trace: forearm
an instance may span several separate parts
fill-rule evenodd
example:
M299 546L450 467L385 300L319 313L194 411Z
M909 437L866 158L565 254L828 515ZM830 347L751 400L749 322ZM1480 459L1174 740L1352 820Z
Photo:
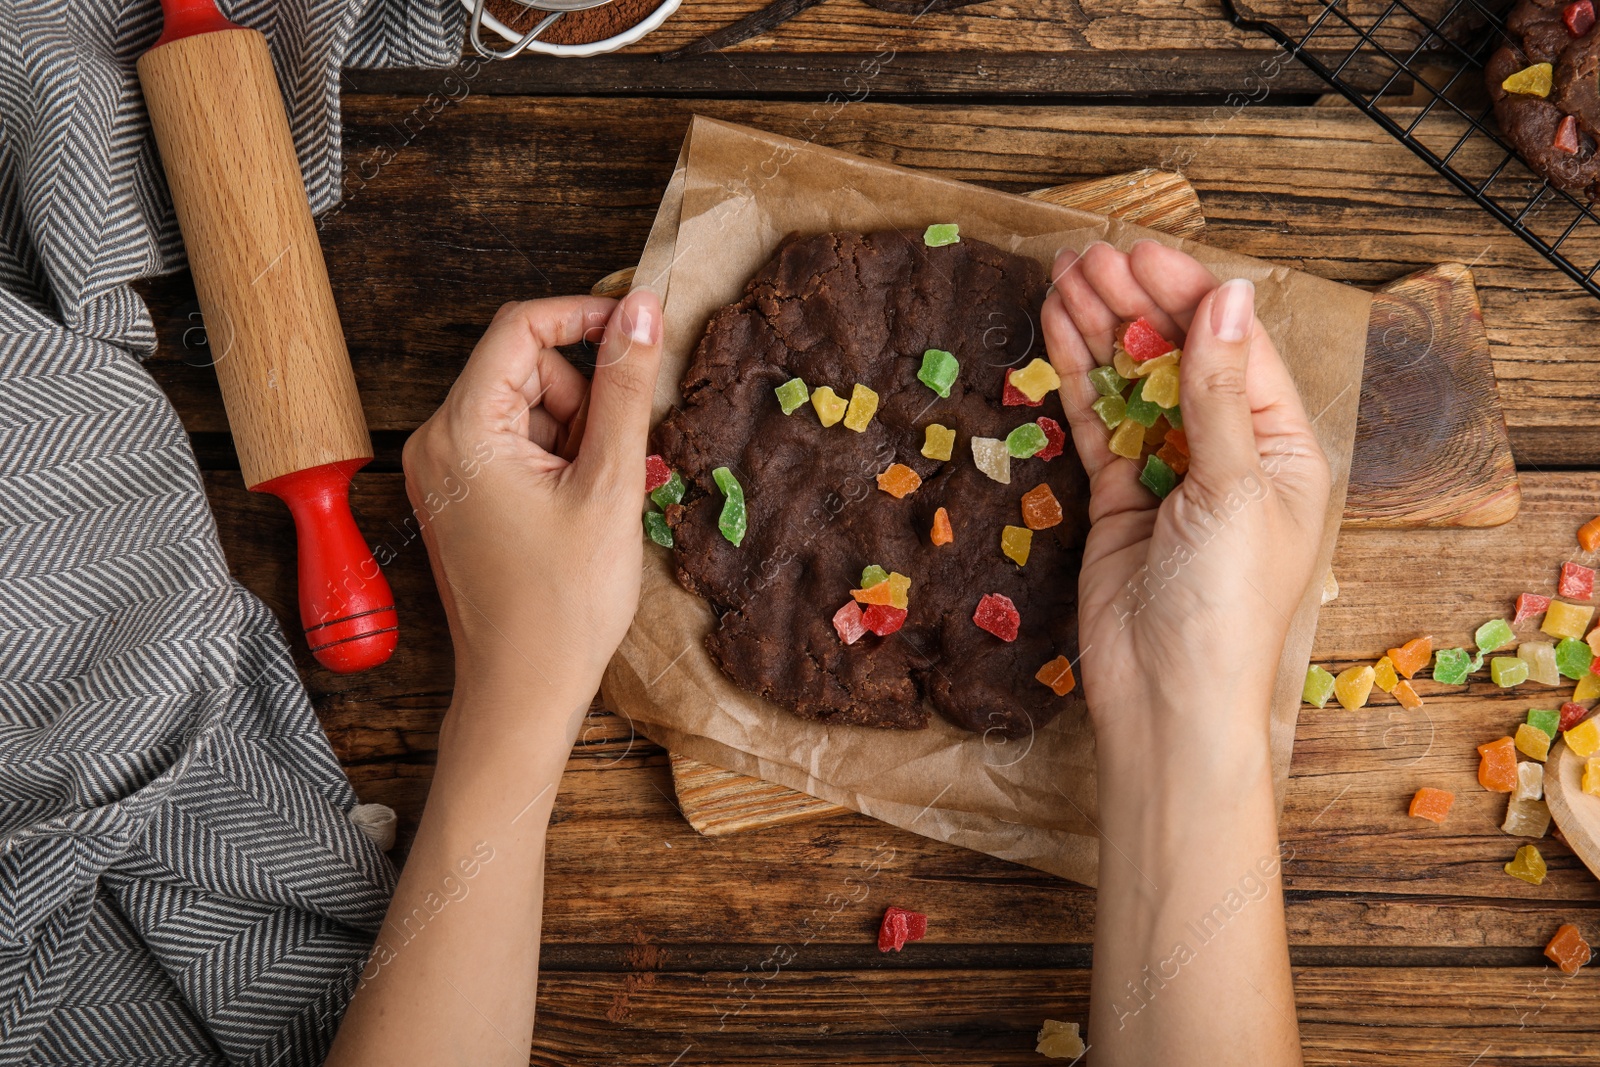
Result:
M1301 1063L1282 903L1279 851L1268 747L1264 736L1240 738L1235 745L1188 730L1185 737L1159 740L1147 734L1131 744L1126 736L1102 748L1099 774L1100 864L1089 1036L1091 1062L1098 1065L1201 1064L1297 1065Z
M573 707L530 708L514 694L459 692L442 728L436 771L423 819L380 935L327 1063L340 1066L363 1064L526 1064L533 1024L540 935L546 830L561 774L588 700L560 698Z

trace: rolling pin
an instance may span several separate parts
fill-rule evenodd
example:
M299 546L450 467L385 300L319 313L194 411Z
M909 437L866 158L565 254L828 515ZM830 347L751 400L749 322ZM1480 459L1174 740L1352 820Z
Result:
M297 535L299 606L309 648L321 664L341 674L368 669L388 660L399 635L392 593L349 511L349 480L374 454L266 39L261 33L230 23L209 0L163 0L164 32L136 66L184 241L245 486L281 498L292 513Z

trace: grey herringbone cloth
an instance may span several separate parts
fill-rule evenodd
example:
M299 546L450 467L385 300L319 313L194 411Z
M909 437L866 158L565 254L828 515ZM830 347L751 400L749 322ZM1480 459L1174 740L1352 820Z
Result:
M315 719L272 614L229 577L192 453L176 413L138 361L154 347L153 322L128 282L182 265L181 245L146 124L133 64L161 28L156 0L0 0L0 1064L301 1064L321 1062L386 905L394 877L385 859L345 818L356 799ZM224 0L225 14L269 34L314 208L332 207L339 188L339 65L449 65L460 47L457 0Z

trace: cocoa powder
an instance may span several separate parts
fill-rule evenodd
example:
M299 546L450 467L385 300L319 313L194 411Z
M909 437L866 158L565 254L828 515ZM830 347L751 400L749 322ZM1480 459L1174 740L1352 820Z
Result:
M616 36L635 26L660 6L661 0L612 0L607 4L587 10L566 13L537 39L545 43L568 45L589 44ZM524 33L549 13L527 7L515 0L486 0L486 10L515 33Z

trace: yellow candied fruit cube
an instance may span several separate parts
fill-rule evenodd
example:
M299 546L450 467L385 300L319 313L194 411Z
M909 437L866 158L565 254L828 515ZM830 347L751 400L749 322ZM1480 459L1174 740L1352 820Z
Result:
M1585 607L1552 600L1546 610L1541 630L1549 635L1559 638L1582 639L1595 610L1592 606Z
M890 606L903 610L908 608L908 595L912 580L907 576L898 572L891 572L887 579L890 596Z
M1571 700L1575 703L1586 704L1600 697L1600 678L1591 672L1586 674L1575 686Z
M1374 681L1378 688L1386 693L1393 693L1399 681L1398 675L1390 658L1385 654L1374 666Z
M1564 732L1563 736L1568 748L1581 758L1588 758L1600 751L1600 719L1590 718Z
M1145 380L1141 398L1168 410L1179 405L1180 394L1179 371L1174 365L1158 369L1150 374Z
M947 461L951 459L957 434L956 430L937 424L930 424L925 429L925 440L920 453L925 457L941 461Z
M1547 865L1536 847L1532 845L1526 845L1518 849L1513 860L1504 866L1505 873L1534 885L1540 885L1545 879L1547 872Z
M1540 729L1525 722L1518 726L1514 740L1516 749L1532 759L1543 762L1547 757L1552 739Z
M1109 443L1109 449L1113 454L1131 459L1138 459L1143 449L1145 438L1145 428L1135 420L1130 418L1120 423L1112 433Z
M1132 380L1142 376L1138 370L1139 364L1124 350L1119 345L1114 352L1113 367L1124 379Z
M1007 525L1003 527L1001 538L1001 548L1004 555L1011 559L1020 567L1025 566L1030 555L1033 531L1025 527Z
M847 410L843 422L846 427L856 432L863 432L876 412L879 402L878 393L857 382L853 387Z
M1150 375L1155 371L1164 367L1176 367L1179 359L1179 353L1175 350L1157 358L1139 363L1135 363L1136 376L1143 377Z
M1600 796L1600 758L1592 757L1586 761L1582 776L1581 788L1584 793Z
M1375 678L1374 667L1364 665L1349 668L1339 674L1335 681L1335 694L1341 705L1348 710L1357 710L1367 703Z
M844 416L848 406L847 401L837 395L830 386L822 386L812 391L810 399L822 426L830 427L838 423Z
M1021 370L1013 371L1010 376L1010 384L1025 395L1030 402L1038 403L1050 392L1060 388L1061 379L1050 363L1040 358L1035 358Z
M1502 87L1506 92L1548 98L1553 86L1553 67L1551 63L1546 62L1531 65L1510 75L1502 83Z

